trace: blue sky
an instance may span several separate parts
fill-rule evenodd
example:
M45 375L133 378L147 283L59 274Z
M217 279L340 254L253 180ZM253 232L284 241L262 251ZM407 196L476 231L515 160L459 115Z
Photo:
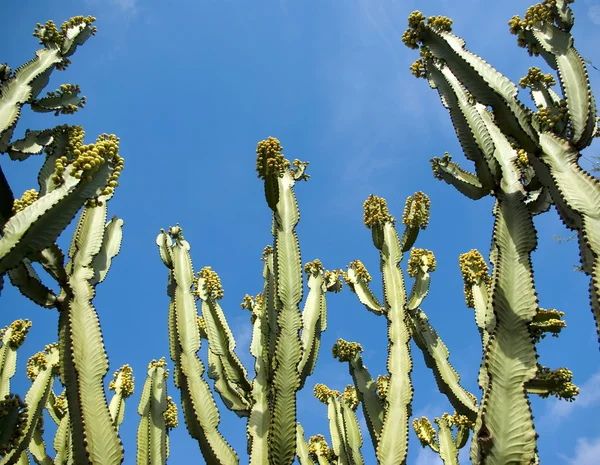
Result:
M373 276L379 294L378 254L362 221L362 202L372 193L387 198L391 213L400 218L406 197L421 189L431 197L431 222L416 245L433 250L439 263L423 308L449 348L452 362L469 390L479 395L476 379L482 351L472 312L464 303L457 255L476 247L487 257L492 223L491 198L473 202L431 176L429 159L449 151L458 161L463 158L446 111L425 81L413 78L407 68L419 55L400 43L409 13L415 10L452 17L454 32L467 40L467 45L515 82L533 65L548 71L541 59L531 59L508 32L507 21L515 14L523 15L530 1L443 0L202 0L169 2L133 0L25 1L0 3L0 16L5 17L0 59L15 68L32 57L38 46L31 33L36 23L52 19L59 23L77 14L97 16L98 34L76 53L67 72L54 72L48 91L64 83L79 83L88 101L86 108L70 118L24 112L15 135L68 122L84 126L88 142L105 132L118 134L126 166L108 212L125 220L123 247L95 300L111 365L107 380L120 365L130 363L136 377L136 392L129 401L121 434L126 451L125 463L135 462L137 405L148 361L168 355L166 272L154 245L159 229L180 223L189 242L196 271L209 264L220 276L226 293L222 305L237 339L239 354L252 373L249 314L238 306L246 293L257 294L262 287L260 254L270 241L270 212L254 170L256 142L271 136L281 139L286 157L310 161L310 181L295 188L302 215L298 228L303 262L320 258L327 269L341 268L360 258ZM539 345L540 362L553 368L569 366L582 392L575 404L532 398L541 462L548 465L592 465L600 454L600 438L595 420L600 413L600 371L597 342L588 301L588 278L572 270L579 258L575 242L559 244L552 237L569 235L553 211L536 219L540 244L533 258L540 306L564 311L568 326L559 339L548 338ZM328 298L328 323L316 372L299 395L299 416L308 436L323 432L329 441L326 408L312 396L312 387L319 382L341 391L351 380L345 366L332 359L329 350L338 337L363 343L365 363L373 374L384 373L387 349L385 320L368 312L347 289ZM8 285L2 295L0 326L26 316L34 325L19 355L19 369L12 387L24 395L29 386L23 370L28 357L56 339L57 314L30 304ZM600 1L578 0L572 7L577 19L574 32L579 53L600 68ZM414 415L439 416L451 408L439 391L417 348L413 347ZM17 196L34 186L41 159L11 162L6 156L0 162ZM180 414L180 427L171 433L171 464L202 461L198 446L187 434ZM246 463L245 421L224 410L221 401L222 431ZM408 464L431 465L442 462L423 449L412 432ZM375 463L365 428L364 452L367 463ZM599 153L598 144L584 151L583 166ZM590 68L593 89L600 90L600 72ZM179 396L171 382L170 393L178 402ZM59 244L68 244L70 227Z

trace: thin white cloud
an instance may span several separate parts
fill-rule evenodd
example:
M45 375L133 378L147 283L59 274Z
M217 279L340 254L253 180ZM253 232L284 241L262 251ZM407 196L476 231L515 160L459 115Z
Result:
M597 465L600 457L600 436L592 439L584 438L577 439L575 450L575 456L571 458L562 456L569 465Z
M438 454L434 452L428 447L419 450L419 453L415 462L415 465L443 465L443 462Z
M555 422L572 414L575 409L582 408L586 408L600 404L600 369L580 387L580 392L574 402L569 402L553 399L548 412L547 416L551 418L553 422Z
M137 11L137 0L111 0L111 3L119 8L125 12L133 14Z
M596 25L600 25L600 5L594 5L588 8L588 16L591 21Z

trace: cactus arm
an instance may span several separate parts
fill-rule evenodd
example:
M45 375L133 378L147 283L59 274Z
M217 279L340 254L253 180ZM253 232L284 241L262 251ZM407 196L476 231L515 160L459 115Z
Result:
M219 363L223 369L224 380L232 385L246 401L251 389L250 383L247 378L247 372L242 363L235 352L235 340L222 310L216 299L221 297L223 291L220 287L220 281L217 274L207 266L199 274L197 285L197 294L201 301L201 309L206 329L209 350L219 358ZM212 288L217 285L219 289Z
M85 181L69 175L65 172L63 176L64 183L39 199L29 206L14 214L4 226L3 235L0 239L0 274L16 266L27 255L44 249L52 245L60 234L68 225L84 203L88 200L100 194L105 188L114 170L114 164L107 160L91 174L91 180Z
M167 453L167 429L164 416L167 406L164 363L164 358L157 362L153 361L149 366L148 373L138 408L138 412L142 417L138 429L138 436L137 465L166 465Z
M440 418L436 418L435 421L438 426L438 432L439 454L445 465L459 465L458 458L458 450L452 434L451 426L452 426L448 420L448 416L445 415Z
M542 56L552 68L557 70L563 92L566 99L568 111L572 129L571 141L577 148L582 149L590 144L596 131L597 120L596 109L585 64L582 58L573 46L574 40L570 33L562 30L545 20L536 24L528 30L541 50L545 51Z
M405 226L405 230L401 239L402 253L407 252L414 244L418 236L420 230L425 230L428 225L430 213L430 199L424 192L415 192L413 196L409 196L406 200L403 215L402 221Z
M304 266L308 277L308 282L309 292L302 313L302 322L303 326L301 335L302 349L302 356L298 366L298 371L300 375L300 390L303 386L307 377L311 375L315 367L321 339L321 334L326 328L326 311L325 288L323 276L323 268L319 259Z
M52 130L48 129L44 130L26 130L24 138L12 142L8 147L6 151L11 159L14 160L22 161L26 159L31 155L35 155L40 154L45 147L53 141Z
M351 464L358 465L364 465L364 460L362 456L361 449L363 441L355 411L358 406L359 401L356 392L355 388L351 386L347 386L339 401L341 411L342 423L344 430L345 445Z
M472 421L476 419L478 408L474 395L464 389L460 383L460 377L453 367L449 360L449 351L437 333L429 323L427 316L420 309L415 312L409 310L408 315L409 326L413 339L422 352L426 364L433 372L436 382L441 393L445 394L452 405L459 413L466 416Z
M31 454L34 460L37 465L53 465L53 461L47 454L40 427L38 423L34 432L28 445L28 450Z
M530 152L535 150L537 138L536 134L530 123L530 112L517 98L518 89L516 85L486 62L480 57L465 49L465 41L449 32L448 28L439 28L432 24L427 24L415 32L420 42L437 58L446 62L458 79L471 93L477 101L493 108L495 119L504 131L514 137L524 149Z
M303 428L300 423L297 423L297 436L296 440L297 446L297 455L300 465L315 465L311 458L310 460L308 445L306 441Z
M261 295L251 309L253 316L253 331L250 349L251 354L255 359L254 369L256 375L252 383L252 404L249 418L247 423L248 451L250 458L250 465L263 465L268 463L269 457L268 433L271 416L269 405L269 350L268 352L270 334L268 322L268 317L265 298ZM263 294L268 286L269 264L273 260L265 259L263 275L265 279L265 288ZM298 435L302 434L302 439L306 444L302 428L298 422Z
M90 280L90 284L94 286L104 280L110 268L113 258L119 253L122 241L122 229L124 221L114 216L105 226L104 236L102 244L91 265L94 271L94 276Z
M61 419L54 438L53 445L56 454L54 460L54 465L69 465L73 463L73 449L71 429L69 415L67 414Z
M0 137L9 137L20 115L22 105L38 94L35 91L39 92L43 87L47 81L49 73L51 73L57 63L61 63L62 59L58 48L44 48L36 51L36 57L18 68L12 76L2 84L2 97L0 100ZM36 81L40 81L44 85L40 86Z
M410 415L410 403L412 399L413 391L410 375L412 364L409 345L410 335L405 323L406 316L405 307L406 296L402 272L398 265L402 258L402 251L396 230L392 222L386 221L382 227L384 240L384 246L380 248L381 266L383 275L386 315L388 322L388 354L387 367L390 375L389 392L384 416L383 425L377 448L377 457L381 464L396 464L403 463L406 459L408 443L408 423Z
M564 204L564 208L558 210L564 218L563 211L574 215L577 220L578 232L580 238L581 253L585 271L592 275L590 287L592 310L596 323L596 331L600 336L600 258L600 215L597 207L600 203L600 182L586 173L578 166L577 161L580 155L566 142L549 133L541 133L540 142L543 151L537 155L542 163L547 167L560 199L560 204ZM558 207L559 201L555 198Z
M423 448L428 447L434 452L439 453L439 444L437 440L437 433L431 424L428 418L424 416L420 418L413 419L412 424L414 430Z
M8 274L12 285L18 288L22 295L26 297L35 303L45 308L52 308L56 306L57 298L53 291L42 283L40 278L31 264L30 260L26 258L14 268L8 271Z
M448 110L456 133L466 158L474 162L478 180L484 189L491 190L498 180L500 173L499 167L493 156L494 146L478 113L472 103L472 98L459 83L448 67L441 64L428 63L426 67L427 77L430 83L438 92L443 104Z
M408 274L415 279L407 301L406 307L409 312L414 311L419 307L428 293L430 284L430 271L433 272L436 267L435 257L431 251L425 249L411 248L410 258L408 262Z
M0 138L5 139L12 131L20 115L22 105L35 98L47 83L50 75L57 65L64 67L68 64L67 57L72 55L78 45L82 45L95 31L95 27L91 26L95 19L90 17L86 18L73 18L63 24L65 31L61 34L52 22L47 23L34 33L45 47L36 52L36 57L16 70L13 75L2 83L2 95L0 99ZM51 36L54 30L56 35Z
M109 390L113 390L114 393L109 404L109 411L115 427L118 430L124 419L125 405L125 399L129 397L133 392L134 387L133 382L132 371L129 365L123 365L113 376L113 380L109 385Z
M83 210L76 230L74 234L70 253L71 261L67 266L69 273L69 286L66 299L60 304L59 328L60 364L61 381L66 386L75 461L83 465L88 463L119 464L123 459L123 448L112 420L106 400L103 379L108 370L108 362L97 313L92 303L95 291L88 281L95 275L91 265L102 247L106 214L106 202L101 205L87 207Z
M85 97L79 97L80 89L78 85L66 84L61 86L61 88L56 91L47 93L47 96L39 99L34 99L30 102L30 106L33 111L43 113L50 112L54 112L56 117L60 114L71 114L76 112L80 108L84 108L86 101Z
M9 219L13 213L14 195L6 177L0 165L0 230L4 229L4 226Z
M555 370L551 370L544 366L538 365L538 369L535 378L529 381L526 385L527 392L530 394L536 394L543 398L553 395L555 397L569 401L574 401L579 392L579 388L572 383L572 372L566 368L560 368Z
M312 436L309 440L309 457L320 465L325 465L336 464L337 462L334 455L332 451L327 444L323 436L319 434L320 435ZM330 459L332 460L330 463Z
M431 161L435 178L442 180L456 188L459 192L473 200L477 200L489 194L490 191L484 188L475 174L465 171L456 163L450 160L452 157L446 153L442 158L435 157Z
M329 391L325 398L318 398L322 401L324 400L327 406L330 433L332 449L338 460L339 465L348 465L351 463L347 453L346 447L347 445L343 423L341 408L338 397L340 393L336 391L331 391L326 388ZM315 387L315 396L318 388L325 386L317 384Z
M29 320L24 320L20 319L15 321L0 331L0 399L3 399L10 394L10 379L14 376L16 369L17 350L21 347L32 324Z
M56 345L47 346L45 351L37 354L31 358L28 364L28 376L34 380L25 398L25 402L27 406L27 418L22 435L18 443L13 449L3 456L0 462L1 465L9 465L18 464L30 441L43 415L43 411L53 387L55 368L59 360L59 355Z
M29 414L27 406L22 401L18 395L9 394L0 400L0 455L4 456L16 447L22 439L25 433Z
M227 371L223 365L222 358L208 350L208 374L209 378L213 379L215 391L220 395L221 399L228 409L234 412L240 417L245 417L249 416L250 410L249 392L248 394L241 390L239 386L230 381L227 374Z
M174 241L170 253L172 264L169 281L168 292L172 299L171 303L170 318L171 357L175 364L175 383L181 391L181 401L187 428L191 436L198 441L202 453L207 463L238 464L238 456L217 429L220 421L218 410L209 387L203 377L204 366L197 355L200 345L200 337L197 319L198 317L195 300L191 290L194 279L192 264L189 254L190 245L183 237L181 228L177 226L169 229L169 234Z
M360 302L370 311L377 315L382 315L386 312L384 306L380 304L378 300L370 288L368 284L371 278L363 264L358 260L351 263L348 267L348 271L344 273L344 278L346 283L352 292L356 294Z
M46 272L55 279L61 288L66 287L68 279L64 266L64 254L58 245L55 243L48 247L42 250L38 253L32 255L32 260L40 263Z
M497 321L484 352L484 364L489 375L489 380L484 390L478 418L475 427L475 438L471 450L471 460L476 463L483 461L489 465L533 461L535 456L536 438L530 406L524 387L536 374L536 350L527 326L536 315L537 303L532 274L531 253L535 248L537 241L531 215L524 202L525 196L516 167L517 154L492 120L490 113L482 108L481 113L498 150L503 176L497 195L497 204L494 209L496 218L493 232L492 247L495 251L493 295L491 299Z
M277 139L271 138L259 143L257 149L257 170L265 182L265 193L267 202L273 213L274 255L273 259L276 283L276 293L278 305L277 328L273 357L275 366L271 382L273 395L269 433L269 462L284 465L291 464L296 454L296 393L300 386L301 382L298 366L302 357L302 344L299 334L302 327L302 321L299 306L303 294L301 261L298 239L295 229L299 219L299 211L293 188L297 180L309 178L304 173L307 164L298 161L294 161L294 169L289 168L290 162L283 157L281 145Z
M383 425L384 411L383 403L377 393L377 386L375 381L370 374L367 368L363 365L363 361L360 355L362 348L357 343L349 343L339 338L333 350L334 356L342 362L348 362L349 370L355 386L358 398L362 407L364 416L373 446L376 448ZM345 350L346 347L354 349L352 350Z

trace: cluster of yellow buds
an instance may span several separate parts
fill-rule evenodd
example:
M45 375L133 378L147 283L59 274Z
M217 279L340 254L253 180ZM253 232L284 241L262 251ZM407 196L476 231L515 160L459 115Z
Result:
M154 359L148 364L148 370L150 370L154 368L165 368L167 364L166 365L165 357L163 357L158 360L158 361Z
M286 159L282 153L283 148L278 139L269 136L267 140L263 140L258 143L256 151L257 156L256 169L259 178L265 179L268 176L274 174L279 177L282 177L285 169L289 168L290 164L289 160Z
M67 21L63 22L61 25L61 29L62 33L66 35L68 30L76 26L80 25L87 26L91 26L96 20L96 18L92 16L85 17L80 15L72 17ZM94 34L97 32L97 28L94 25L91 29L91 33Z
M269 245L267 245L263 250L262 254L261 261L265 261L269 255L271 255L274 251L273 247Z
M537 84L542 84L549 87L556 84L554 77L549 73L546 74L542 73L541 69L537 67L530 67L528 71L527 75L520 79L519 82L520 87L525 88L528 86L533 88Z
M566 326L566 322L560 318L564 317L564 313L555 309L550 309L538 308L534 317L529 326L530 333L535 342L537 342L546 337L546 333L552 333L552 337L557 337L561 330Z
M15 426L8 431L3 431L3 439L0 443L0 456L6 456L7 453L15 449L24 436L27 423L28 413L27 405L22 401L19 395L15 394L7 394L4 398L0 400L0 421L5 425L4 418L12 417L11 423Z
M212 270L210 266L206 266L198 274L199 278L204 280L204 283L206 290L208 296L217 300L221 299L224 295L224 291L221 285L220 279L217 273Z
M364 214L364 223L367 228L371 228L376 225L382 226L387 222L393 223L397 220L389 214L386 200L380 197L371 194L363 204Z
M327 291L337 293L341 291L343 287L343 283L341 278L344 274L343 270L329 270L325 272L323 278Z
M475 249L459 256L459 263L464 283L464 290L467 306L473 309L474 305L474 299L472 291L473 286L482 284L489 288L491 284L491 278L489 274L489 269L481 253Z
M346 267L352 269L353 269L357 277L361 279L366 283L372 281L372 277L371 277L363 263L359 260L354 260ZM345 272L344 274L344 278L347 284L350 284L348 276Z
M383 401L386 399L389 385L390 375L378 375L376 382L376 387L377 393L380 399Z
M19 212L23 210L34 203L38 198L39 194L36 189L30 189L25 191L20 199L15 199L13 204L12 211L15 213Z
M418 273L421 267L426 264L427 268L429 272L434 272L436 268L436 261L433 252L426 249L416 248L412 248L410 253L410 257L408 261L407 269L408 275L414 278Z
M39 38L39 43L46 46L52 44L61 45L64 38L63 35L56 25L52 20L48 20L44 25L37 23L32 36Z
M166 399L167 403L167 407L164 413L163 412L163 417L165 421L165 425L168 429L172 429L178 427L178 410L176 405L171 396L167 396Z
M551 106L545 107L539 106L538 111L536 115L541 124L546 128L551 130L555 130L557 124L563 123L566 124L569 117L567 104L565 100L561 100L557 106Z
M183 230L177 222L176 226L171 226L169 229L168 233L171 238L176 241L184 241Z
M67 413L68 409L68 404L66 396L66 390L63 390L63 391L60 395L55 397L54 400L54 409L58 411L59 414L63 416Z
M408 48L415 49L419 48L420 38L421 34L425 28L425 15L419 11L413 11L408 18L408 26L407 30L403 33L402 37L402 41Z
M355 356L363 351L361 344L353 342L349 342L339 338L332 348L332 353L333 357L338 359L341 362L347 361L351 361Z
M433 174L436 179L440 180L444 179L441 173L440 166L445 166L452 161L452 157L447 151L442 158L436 157L430 159L430 164L431 162Z
M433 27L439 31L446 32L451 32L452 26L453 21L449 18L444 16L431 16L427 18L427 25Z
M420 192L415 192L413 196L409 196L406 201L403 213L403 224L410 228L419 228L423 230L427 228L430 217L430 207L431 203L429 198L425 193L418 191Z
M541 382L546 388L548 392L540 394L540 397L545 398L551 395L553 395L558 398L562 398L570 402L574 401L574 399L579 393L579 388L571 382L573 377L572 372L566 368L560 368L553 370L538 364L538 369L534 382Z
M423 416L419 419L414 419L412 424L416 434L419 440L423 447L427 446L433 443L436 439L437 433L433 426L427 417Z
M254 305L254 300L251 295L246 294L243 299L243 300L241 304L242 309L246 309L251 311Z
M115 390L119 387L123 398L126 398L132 395L134 391L134 378L132 375L133 370L127 363L118 370L113 374L113 380L110 381L109 386L109 390L117 391Z
M458 428L465 427L469 429L474 429L474 422L470 420L467 416L458 414L455 410L452 416L445 412L442 416L443 419L447 421L450 425L454 425Z
M47 92L47 98L59 98L66 94L75 95L81 91L79 85L69 84L62 84L60 88L55 91ZM68 104L55 110L55 116L58 116L60 114L73 114L85 106L86 100L85 96L81 96L77 104Z
M319 434L310 437L309 440L309 447L308 445L309 456L312 460L318 462L318 457L324 457L328 459L334 459L334 453L332 449L330 449L323 435Z
M410 66L410 70L413 75L417 78L426 78L427 74L426 73L426 68L425 61L421 58L422 59L418 59Z
M329 389L326 385L322 384L316 384L313 391L315 397L321 402L326 404L331 397L336 397L336 398L340 396L340 392L336 390Z
M316 275L324 271L324 267L319 259L315 259L314 261L306 263L304 267L304 272L307 274L311 274L311 273Z
M26 375L29 380L34 381L38 375L40 371L46 369L48 365L48 361L46 352L42 351L35 354L28 359L26 371Z
M524 169L528 167L529 165L529 158L527 152L523 149L518 149L517 152L517 163L520 169Z
M357 409L360 402L357 393L356 389L353 385L348 385L344 390L341 396L342 400L346 402L354 412Z
M118 155L119 147L119 139L114 135L102 134L97 139L95 144L81 145L73 150L74 159L70 174L78 179L82 178L90 181L92 177L88 174L104 163L107 159L115 164L115 169L109 180L108 185L101 194L106 195L110 195L118 185L117 181L124 166L124 159Z
M9 344L11 348L17 349L23 344L26 336L28 332L32 325L31 321L27 320L20 319L15 321L8 326L0 330L0 340L5 344ZM7 341L4 340L5 335L10 329L10 335Z

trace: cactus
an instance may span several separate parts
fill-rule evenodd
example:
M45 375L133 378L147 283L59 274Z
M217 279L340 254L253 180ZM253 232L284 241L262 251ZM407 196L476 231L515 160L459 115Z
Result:
M536 365L535 337L539 329L540 316L533 280L531 253L536 248L536 235L532 218L555 203L563 218L570 217L567 225L577 229L584 246L582 252L584 267L592 276L592 309L597 314L598 289L592 256L597 257L591 225L597 216L600 187L575 164L578 150L589 144L596 131L596 115L585 69L572 44L566 17L572 15L565 2L551 0L530 8L524 21L513 18L510 26L524 44L529 44L531 53L542 53L548 62L558 69L568 109L549 88L552 79L533 69L520 84L532 86L532 96L541 109L536 116L518 100L516 86L478 57L464 49L464 41L451 34L451 19L440 17L425 18L420 12L412 13L403 40L411 48L421 48L421 59L412 67L419 77L425 77L438 92L451 117L466 157L475 163L476 174L465 171L447 155L432 160L434 175L452 185L468 197L477 199L491 193L496 199L494 214L496 218L490 255L494 268L490 278L481 257L465 255L462 262L467 304L475 308L477 324L482 334L484 356L479 378L483 396L476 422L471 457L474 463L533 462L537 460L533 422L526 390L536 391L536 382L542 382L547 389L556 391L547 373ZM566 187L559 172L568 172L570 185Z
M305 171L308 163L297 161L290 163L282 153L283 148L277 139L271 137L257 144L257 175L264 180L266 201L273 212L273 227L274 245L266 247L263 253L265 289L254 299L247 295L241 306L252 311L253 334L251 352L255 359L255 380L249 381L247 372L235 352L235 342L223 311L217 301L224 295L219 276L209 267L205 267L194 277L188 244L179 225L170 228L168 234L163 229L156 239L161 259L169 271L168 293L171 298L170 321L171 356L176 368L176 383L182 392L182 406L191 435L198 440L205 459L217 463L237 463L237 455L218 430L219 418L212 395L202 376L205 367L195 354L203 338L208 341L209 377L213 379L215 388L227 407L242 417L247 417L248 447L251 464L275 463L279 464L292 463L296 454L296 393L314 369L320 344L320 335L326 328L325 291L337 292L341 289L340 271L325 272L319 260L307 263L304 269L308 277L309 292L301 313L299 306L302 296L302 272L298 241L295 230L299 215L293 188L296 181L309 179ZM197 316L196 299L200 302L202 317ZM190 321L198 321L197 330L188 326Z
M510 32L518 36L518 45L527 49L530 55L540 55L558 75L562 96L552 89L556 79L533 66L519 84L523 88L528 88L538 111L531 111L518 99L518 87L478 56L466 50L464 41L451 33L451 20L440 17L427 18L420 12L412 13L403 40L408 47L421 49L421 57L411 68L417 77L426 78L432 87L437 89L450 115L466 157L475 163L476 175L464 171L447 157L433 161L436 176L455 186L459 191L472 198L479 198L495 188L505 174L500 168L503 163L500 158L508 162L516 151L518 155L514 161L520 168L523 195L532 214L547 210L553 203L566 227L578 231L582 270L591 276L590 299L599 339L600 333L600 219L598 211L600 200L600 182L579 166L580 151L591 144L593 138L599 135L597 112L584 61L575 48L571 33L574 17L569 5L574 0L545 0L528 9L524 17L514 16L509 22ZM491 107L491 113L481 111L482 105ZM493 122L494 129L484 122L486 118ZM509 142L499 143L498 136Z

